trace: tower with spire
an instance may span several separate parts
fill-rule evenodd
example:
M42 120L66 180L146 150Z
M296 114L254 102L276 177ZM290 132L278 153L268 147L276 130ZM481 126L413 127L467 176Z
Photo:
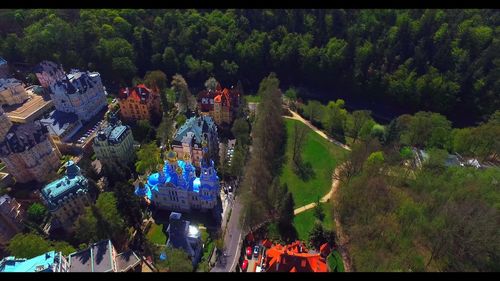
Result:
M180 160L176 151L170 150L166 153L163 167L159 167L159 171L148 176L147 181L141 185L137 185L135 195L145 198L147 202L149 202L158 208L174 211L179 211L190 212L191 210L212 211L217 204L220 191L219 179L214 168L214 163L209 157L207 144L205 141L204 145L203 156L200 160L200 177L196 177L196 169L191 160L192 156L185 152Z

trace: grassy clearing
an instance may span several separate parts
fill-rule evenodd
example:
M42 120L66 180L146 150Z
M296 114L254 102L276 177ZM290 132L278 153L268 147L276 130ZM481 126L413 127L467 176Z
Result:
M153 223L150 228L146 236L148 240L154 243L163 245L166 244L167 240L167 236L166 235L163 231L163 225L159 225L155 223Z
M307 241L309 236L309 233L312 229L316 220L318 220L314 216L314 208L313 208L294 216L294 225L300 240ZM332 205L331 201L326 203L321 203L325 216L322 222L323 228L330 230L334 230L334 222L332 210Z
M293 194L296 208L316 201L318 197L322 197L330 191L332 180L332 174L336 166L343 160L347 153L344 149L335 145L322 137L307 127L308 131L308 136L302 153L302 157L305 163L310 163L314 172L314 176L310 179L305 181L298 177L293 170L292 157L292 143L294 131L293 127L295 123L299 123L299 126L307 126L299 121L291 119L285 119L288 140L286 149L287 159L280 180L283 183L287 183L289 189Z
M261 101L261 97L257 95L245 95L245 98L247 102L252 102L257 103Z

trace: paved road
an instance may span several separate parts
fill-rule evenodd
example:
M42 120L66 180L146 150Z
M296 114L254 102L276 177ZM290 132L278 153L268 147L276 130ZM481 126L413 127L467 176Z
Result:
M241 248L242 235L242 231L239 224L239 219L242 205L238 201L238 197L233 201L233 205L228 207L232 209L231 216L227 224L227 228L226 233L224 239L224 245L225 249L224 251L227 255L227 257L221 256L221 257L214 268L212 268L211 272L231 272L235 271L236 265L238 261L239 255Z

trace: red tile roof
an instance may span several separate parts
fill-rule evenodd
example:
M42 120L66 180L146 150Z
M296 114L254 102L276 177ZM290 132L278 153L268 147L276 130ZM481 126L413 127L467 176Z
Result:
M125 99L130 98L135 99L133 100L139 101L143 100L146 101L150 98L152 98L151 92L152 91L143 84L140 84L136 86L131 88L124 88L120 89L119 94L119 98Z
M266 252L267 256L266 258L267 270L269 272L327 272L327 267L325 259L319 254L308 253L307 248L300 241L296 241L291 244L284 246L278 244L271 248Z

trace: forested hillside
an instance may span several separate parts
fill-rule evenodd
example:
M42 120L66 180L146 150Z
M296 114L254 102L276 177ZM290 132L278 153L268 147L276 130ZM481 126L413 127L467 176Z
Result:
M408 114L423 110L445 114L458 125L473 125L478 121L485 121L500 105L500 12L492 10L130 10L4 10L0 11L0 55L11 62L34 64L46 59L58 61L68 68L81 67L100 71L110 88L130 83L133 77L144 75L147 70L162 69L169 77L178 72L186 77L190 85L199 87L212 74L223 83L235 83L240 79L246 88L256 90L258 83L271 72L275 72L284 86L301 86L309 90L300 92L303 98L309 95L326 102L341 94L349 104L350 97L377 104L387 104Z

